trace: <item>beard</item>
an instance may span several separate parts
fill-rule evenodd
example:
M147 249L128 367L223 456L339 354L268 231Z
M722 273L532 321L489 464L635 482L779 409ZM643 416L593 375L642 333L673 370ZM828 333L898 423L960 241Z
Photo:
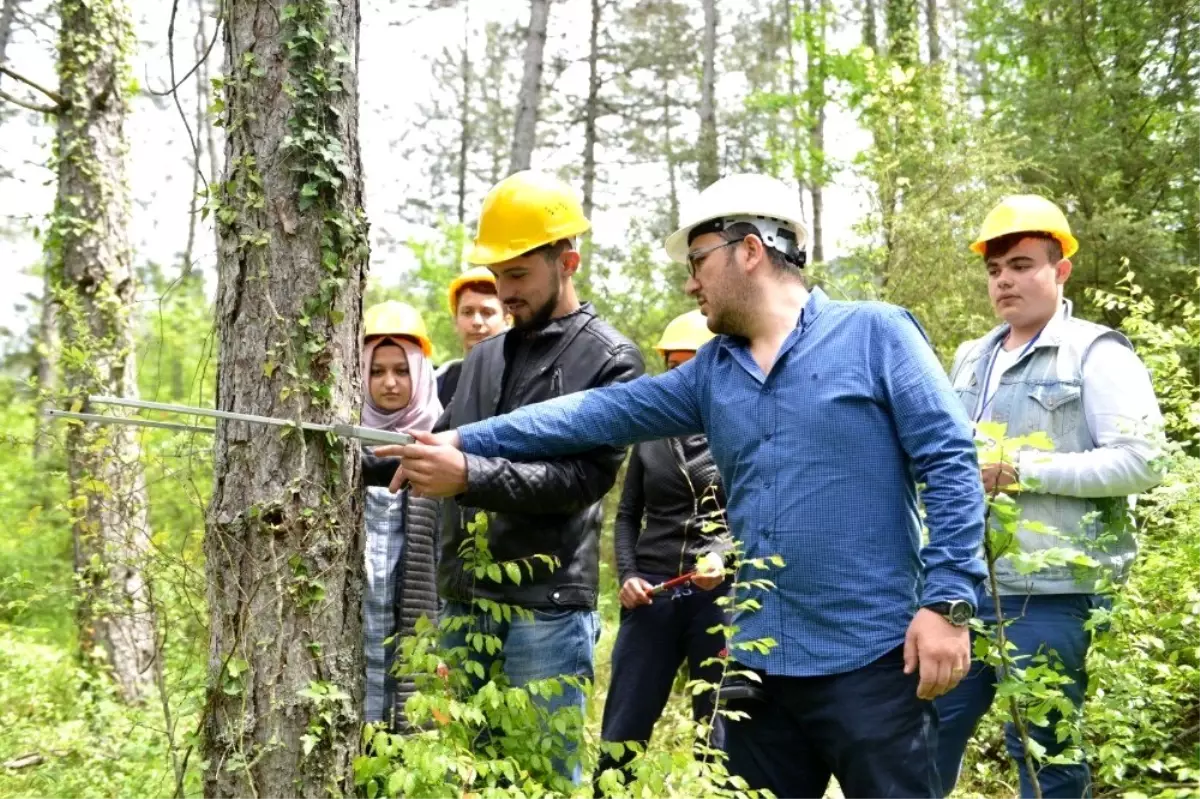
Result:
M753 311L756 306L749 292L743 289L730 292L721 307L714 308L711 299L708 303L708 311L705 322L712 333L747 338Z
M556 279L553 283L551 294L544 303L530 311L528 316L523 318L513 312L513 328L518 331L525 332L542 328L552 319L554 311L560 299L561 289L560 283Z

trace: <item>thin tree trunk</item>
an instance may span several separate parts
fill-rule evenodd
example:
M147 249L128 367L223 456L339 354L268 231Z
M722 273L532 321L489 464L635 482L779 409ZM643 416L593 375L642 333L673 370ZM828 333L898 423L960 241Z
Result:
M819 5L815 21L812 9L812 0L804 0L806 19L806 41L809 109L809 179L812 204L811 256L814 263L824 262L823 241L824 128L826 117L826 21L829 13L828 0L818 0Z
M209 185L211 191L216 186L220 178L220 151L217 145L212 116L208 111L211 104L211 75L208 63L204 61L200 66L197 72L197 81L202 90L205 103L205 112L203 118L203 127L206 153L208 158ZM198 23L198 34L201 39L207 40L207 12L208 0L199 0L200 10L200 15Z
M464 2L463 42L460 67L461 73L460 124L460 141L457 178L457 220L459 225L465 224L466 192L466 182L471 139L470 116L471 79L470 44L470 2Z
M200 194L204 143L202 135L209 103L203 63L197 67L196 79L195 108L196 149L192 154L192 183L189 203L188 232L184 251L182 257L181 272L183 276L189 276L193 268L196 231L199 220L201 203ZM196 0L198 19L197 30L193 40L194 54L198 64L202 60L207 47L206 37L204 31L204 0Z
M938 11L937 0L925 0L925 9L927 21L927 37L930 63L935 64L941 61L941 46L939 34Z
M799 111L802 100L801 93L796 75L795 37L795 27L792 0L783 0L783 25L786 32L786 54L787 94L789 98L790 113L792 174L797 183L800 205L803 212L806 200L805 193L807 184L805 148L801 133L802 128Z
M967 62L968 48L964 48L963 43L964 34L961 4L960 0L948 0L950 23L949 27L952 37L951 52L959 85L958 91L965 91L970 79Z
M702 59L703 67L701 84L699 154L697 166L698 187L702 190L716 181L719 177L719 152L716 118L715 86L716 80L716 37L717 21L716 0L703 0L704 26L702 41Z
M57 138L58 190L49 247L51 278L61 289L63 338L83 354L63 361L64 388L74 401L82 402L90 393L137 397L132 317L136 288L129 234L130 196L126 176L128 149L124 126L129 107L130 56L134 43L132 15L123 2L90 3L85 0L60 0L59 91L65 101L60 112ZM146 514L146 489L137 435L131 427L71 426L67 435L67 456L72 498L75 565L82 591L77 613L84 656L104 657L126 701L140 701L153 690L154 626L143 570L151 546Z
M509 169L510 173L530 168L536 143L536 134L545 48L551 0L531 0L531 16L527 32L523 76L515 122L511 160Z
M601 83L599 72L599 33L602 10L601 0L591 0L591 16L588 63L589 70L588 93L584 112L583 187L583 209L586 217L591 220L594 207L594 193L596 177L596 155L598 106ZM590 232L584 238L581 251L582 255L581 275L583 296L591 296L592 236Z
M664 79L663 94L664 154L668 169L668 186L669 190L668 205L668 230L673 231L679 227L680 221L680 212L678 192L677 165L672 134L673 123L672 110L673 106L671 88L669 79Z
M885 0L888 47L887 54L899 66L906 68L915 66L919 60L918 14L916 0Z
M225 31L225 177L221 182L218 221L218 407L223 410L329 423L354 417L360 402L360 323L368 250L358 138L357 70L359 10L358 0L294 3L289 17L272 4L244 1L228 4ZM362 509L358 449L352 442L308 434L283 434L235 422L219 425L215 437L213 488L205 539L210 638L204 744L206 796L321 796L354 794L352 758L359 749L361 686Z
M864 0L863 5L863 44L875 52L879 53L879 42L877 20L877 10L875 0Z

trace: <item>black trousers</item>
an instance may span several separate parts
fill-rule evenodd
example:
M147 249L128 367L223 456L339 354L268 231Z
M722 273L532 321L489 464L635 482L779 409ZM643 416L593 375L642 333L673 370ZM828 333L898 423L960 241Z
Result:
M725 644L722 632L708 633L709 629L726 623L725 609L716 603L725 590L703 591L696 589L684 590L656 597L652 604L621 613L621 621L613 652L612 676L603 715L602 740L609 742L638 742L645 745L668 700L673 682L681 664L687 661L690 679L701 679L715 684L720 681L722 669L719 663L701 666L706 659L718 657ZM713 720L715 697L711 690L692 696L693 718ZM636 755L627 750L619 760L602 753L596 775L610 768L624 768ZM722 748L723 726L720 719L714 719L715 727L711 742L714 748ZM655 575L641 575L654 584L665 578Z
M936 762L937 717L932 703L917 698L918 674L903 675L902 648L898 648L866 666L844 674L816 677L764 676L765 702L742 701L729 704L731 709L749 712L749 719L726 720L726 745L731 773L742 776L752 789L769 789L778 797L823 797L831 775L836 777L845 797L942 797Z

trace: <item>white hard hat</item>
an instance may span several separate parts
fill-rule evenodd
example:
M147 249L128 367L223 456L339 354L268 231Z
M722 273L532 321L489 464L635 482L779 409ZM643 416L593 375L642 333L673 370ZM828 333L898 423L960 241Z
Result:
M737 222L749 222L757 227L765 245L792 256L799 251L801 267L808 242L808 231L804 221L799 192L779 180L762 174L734 174L718 180L682 206L680 228L666 238L665 247L669 258L685 264L692 231L706 223L715 223L711 229L717 231Z

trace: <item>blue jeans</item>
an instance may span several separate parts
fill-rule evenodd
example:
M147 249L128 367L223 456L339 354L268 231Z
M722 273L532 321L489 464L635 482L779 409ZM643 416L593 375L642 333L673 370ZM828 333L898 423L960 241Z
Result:
M549 611L532 610L533 619L521 618L514 612L511 621L496 621L490 614L480 612L465 603L448 600L442 612L443 618L458 616L474 616L475 631L501 639L502 648L493 656L470 649L470 658L482 664L486 676L496 661L500 661L503 672L513 686L520 687L534 681L567 676L594 680L594 650L600 634L599 615L594 611L565 609ZM563 707L578 707L581 714L586 712L586 695L582 689L564 683L562 693L554 697L531 696L532 703L552 713ZM443 633L442 644L443 648L466 647L466 627L456 631ZM578 784L582 781L582 769L579 763L570 768L566 762L555 761L556 771ZM579 740L567 740L566 745L568 757L578 751ZM485 683L474 676L472 680L477 691Z
M1073 681L1060 687L1077 708L1082 708L1087 689L1086 656L1090 643L1090 634L1084 627L1092 609L1109 603L1106 598L1085 594L1005 596L1000 601L1005 618L1013 621L1006 628L1007 639L1017 647L1013 655L1020 657L1053 650L1061 661L1060 670ZM940 718L939 767L947 794L954 788L967 744L980 720L989 710L996 692L997 677L994 667L975 662L964 680L954 690L934 701ZM1044 797L1091 797L1090 773L1086 763L1039 766L1038 781ZM1021 797L1034 797L1033 784L1024 763L1024 750L1014 724L1006 724L1006 747L1020 770ZM1059 717L1053 714L1047 727L1027 725L1029 737L1044 747L1048 756L1058 755L1069 746L1070 741L1058 742L1055 730ZM996 623L994 604L990 596L979 595L979 617L987 622ZM1028 665L1029 657L1017 661L1020 666Z

